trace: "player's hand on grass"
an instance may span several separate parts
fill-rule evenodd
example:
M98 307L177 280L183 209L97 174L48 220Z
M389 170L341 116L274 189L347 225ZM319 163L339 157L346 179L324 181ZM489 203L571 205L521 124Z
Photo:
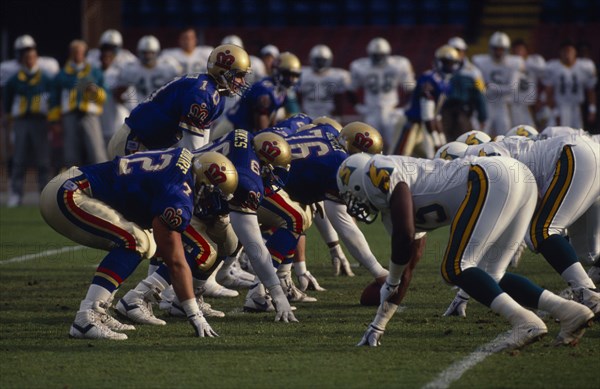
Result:
M194 328L196 337L218 337L219 335L214 331L201 313L197 313L187 317L190 323Z
M372 325L370 325L366 331L357 346L363 346L376 347L381 345L380 339L383 335L384 331L376 328Z

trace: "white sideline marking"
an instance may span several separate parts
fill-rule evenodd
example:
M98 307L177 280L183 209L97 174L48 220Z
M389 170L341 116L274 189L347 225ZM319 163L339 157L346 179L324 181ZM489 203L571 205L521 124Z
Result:
M508 331L499 335L493 340L481 346L468 356L450 365L447 369L440 373L436 379L423 386L422 389L446 389L454 382L460 379L465 372L484 360L486 358L494 353L493 348L499 343L505 339L509 335L510 331Z
M37 253L31 254L15 257L5 260L0 261L0 265L4 265L12 263L23 262L34 259L42 258L44 257L71 251L75 251L80 250L87 247L81 246L67 246L59 249L48 250Z

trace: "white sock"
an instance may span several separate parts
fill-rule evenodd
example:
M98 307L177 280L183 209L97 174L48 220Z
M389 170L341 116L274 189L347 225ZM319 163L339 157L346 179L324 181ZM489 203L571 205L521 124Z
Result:
M544 290L541 295L538 304L538 308L544 311L548 312L555 318L561 320L564 318L563 311L563 304L567 301L562 298L547 290Z
M391 303L387 302L380 305L377 311L376 316L371 325L381 330L385 330L387 324L397 310L398 309L398 305Z
M395 263L390 260L389 265L389 273L387 276L387 283L393 285L398 285L400 282L403 271L405 267L405 265L399 265Z
M292 264L293 263L287 263L285 264L280 264L277 270L277 274L280 278L286 276L287 276L287 274L291 272Z
M525 320L529 316L531 312L524 308L520 305L506 293L500 293L492 302L490 306L491 309L505 318L513 325L519 324Z
M151 263L150 263L148 267L148 271L147 276L149 276L153 274L160 266L159 265L155 265Z
M155 272L151 275L145 279L140 282L135 288L136 291L144 293L151 289L156 289L159 293L163 291L169 287L169 283L161 276Z
M460 289L456 295L464 300L469 300L470 298L470 297L464 290Z
M111 297L111 293L106 288L93 284L91 284L86 295L85 299L81 301L80 306L80 311L91 309L95 301L102 301L107 302Z
M293 266L296 275L299 276L303 275L307 270L306 263L305 261L301 261L299 262L294 262Z
M586 272L580 262L576 262L562 272L561 276L572 288L583 287L593 289L595 289L595 285Z

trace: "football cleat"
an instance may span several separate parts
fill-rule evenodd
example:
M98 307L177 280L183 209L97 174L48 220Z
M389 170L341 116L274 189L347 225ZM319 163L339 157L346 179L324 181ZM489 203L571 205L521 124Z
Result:
M600 293L588 288L582 287L577 288L573 288L573 300L582 304L588 307L594 314L597 319L600 318Z
M116 307L117 312L121 315L136 323L142 324L159 325L166 325L165 321L154 316L151 303L147 301L145 301L143 293L135 290L131 290L126 293L124 297L119 300Z
M370 324L357 346L363 346L376 347L381 345L380 339L383 335L385 331L378 329L371 324Z
M561 305L559 311L562 315L557 319L560 319L561 330L556 338L553 342L554 346L563 345L576 345L585 332L585 329L591 325L594 318L594 312L582 304L568 300L564 300Z
M530 314L526 320L513 326L512 330L509 333L506 338L492 348L492 352L515 350L522 348L541 339L547 334L548 330L544 322L533 313Z
M216 282L222 285L227 288L233 289L238 288L248 288L253 285L255 276L241 269L235 260L230 266L222 266L218 271L216 275Z
M102 322L102 314L93 309L89 309L77 312L75 319L69 331L69 336L72 338L85 339L98 339L121 340L125 340L128 338L126 334L115 332Z
M444 317L453 316L466 317L466 309L469 298L465 298L457 294L443 315Z
M178 301L172 301L170 302L161 302L159 308L166 311L172 316L177 317L187 317L187 316L183 308ZM197 303L202 314L206 317L216 317L220 318L225 317L225 313L221 311L213 309L211 305L205 302L202 296L197 298Z
M113 317L108 313L108 309L111 305L114 297L111 297L108 302L99 301L95 301L92 306L92 309L96 311L100 316L102 323L106 325L110 329L114 331L124 331L135 330L135 327L133 325L122 323Z
M257 283L248 291L243 308L245 312L259 313L260 312L272 312L276 310L273 304L270 296L268 296L263 285L261 283Z
M299 288L303 292L307 290L308 289L319 291L326 291L326 289L320 286L318 282L314 276L308 271L307 271L303 274L298 276Z
M227 288L220 284L211 276L204 284L201 289L203 289L201 294L206 297L236 297L240 294L237 291Z
M596 284L600 283L600 266L594 265L588 271L588 275L594 284Z
M291 272L287 272L284 276L279 276L280 281L283 291L287 298L289 302L316 302L317 299L308 295L297 288L293 282L291 276Z

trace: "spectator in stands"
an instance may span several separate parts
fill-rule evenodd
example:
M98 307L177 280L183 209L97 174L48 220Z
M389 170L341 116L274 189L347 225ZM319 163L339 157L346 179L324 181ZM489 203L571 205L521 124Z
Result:
M594 122L596 118L596 97L595 88L597 81L596 67L592 61L577 58L577 51L575 45L569 41L565 41L560 46L560 59L549 61L543 80L548 100L548 104L552 111L552 115L556 125L583 128L583 121L581 107L586 97L588 102L587 110L588 114L587 121Z
M50 102L49 120L53 123L52 129L55 134L62 134L64 141L64 165L69 166L79 166L85 163L99 163L108 160L99 117L102 113L106 95L103 76L101 70L92 66L86 59L87 43L81 40L73 40L69 46L69 57L65 66L54 79ZM58 124L62 118L62 127Z
M13 165L11 175L11 186L7 206L14 207L21 205L24 193L24 183L28 162L34 162L38 170L38 189L41 191L47 183L50 164L50 150L48 144L48 128L46 118L48 111L48 96L51 86L52 79L41 68L35 44L32 39L27 42L21 42L17 47L17 57L21 66L19 71L7 80L2 97L4 113L12 120L12 128L14 135L14 146Z

